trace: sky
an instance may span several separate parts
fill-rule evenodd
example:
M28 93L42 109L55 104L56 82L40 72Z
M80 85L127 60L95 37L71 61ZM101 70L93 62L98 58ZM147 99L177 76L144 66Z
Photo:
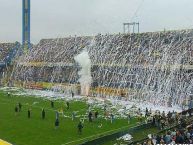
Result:
M116 33L123 32L123 22L140 22L140 32L159 31L165 30L182 29L189 29L193 28L193 0L31 0L31 40L34 44L38 43L41 39L46 38L55 38L71 36L78 35L76 36L95 35L102 32L102 34L109 33ZM22 0L0 0L0 42L13 42L17 41L21 42L22 26Z

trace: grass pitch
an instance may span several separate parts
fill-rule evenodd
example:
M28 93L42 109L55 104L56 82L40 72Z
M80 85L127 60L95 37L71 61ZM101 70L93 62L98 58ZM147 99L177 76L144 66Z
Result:
M9 142L15 145L76 145L84 142L98 137L102 135L113 133L121 128L128 128L137 125L136 119L131 120L130 124L128 124L127 119L116 119L115 122L111 123L110 120L106 120L102 117L95 120L91 123L86 119L84 122L83 132L80 136L77 132L77 126L80 119L78 116L73 122L71 118L72 111L78 111L77 115L81 115L86 113L88 109L88 105L84 102L78 101L70 101L70 109L67 111L64 100L58 100L54 102L54 108L51 108L50 101L41 98L37 98L32 96L8 96L7 93L1 91L0 94L0 138ZM55 119L55 111L61 108L64 108L64 115L69 117L60 116L60 124L58 129L55 129L54 125ZM19 101L22 105L22 111L16 115L14 109ZM44 120L41 117L41 109L44 108L46 113L46 116ZM31 117L30 120L27 116L27 112L28 108L31 108ZM103 110L99 108L99 114L103 116ZM98 127L101 125L102 123L102 127Z

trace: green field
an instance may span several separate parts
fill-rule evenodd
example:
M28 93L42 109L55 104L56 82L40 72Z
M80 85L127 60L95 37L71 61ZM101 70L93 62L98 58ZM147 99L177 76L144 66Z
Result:
M54 102L54 108L51 108L50 101L48 100L35 97L31 96L8 96L7 93L1 91L0 94L0 138L9 142L16 145L76 145L103 135L112 133L124 128L127 128L131 126L135 126L137 123L136 119L131 120L130 124L127 123L127 119L116 119L115 122L111 123L110 120L106 120L102 117L99 118L91 123L86 119L84 122L83 132L80 136L77 132L77 125L80 119L78 116L73 122L71 118L72 111L78 111L77 115L83 115L87 112L88 106L85 101L70 101L70 108L71 109L67 110L65 104L66 104L64 100L58 100ZM60 116L60 124L58 129L55 129L54 125L55 119L55 111L61 108L64 108L64 113L67 117ZM19 101L22 105L22 111L16 115L14 109ZM44 121L41 117L41 109L45 107L46 117ZM27 116L27 112L28 108L31 108L31 117L30 120ZM98 109L100 115L103 116L103 109ZM101 125L102 123L102 127L97 127Z
M133 138L129 141L127 142L123 140L119 140L115 139L110 141L108 141L103 145L122 145L133 142L143 140L141 139L147 138L148 134L155 134L159 132L159 131L156 127L152 127L152 128L141 129L137 130L134 132L130 133L130 134Z

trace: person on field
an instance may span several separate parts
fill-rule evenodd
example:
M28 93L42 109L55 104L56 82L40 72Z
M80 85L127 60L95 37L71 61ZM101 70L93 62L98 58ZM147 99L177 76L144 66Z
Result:
M115 118L114 117L113 113L110 114L111 123L113 123Z
M59 126L59 120L60 119L56 118L55 123L55 128L56 130Z
M72 92L72 99L74 96L74 92Z
M73 110L72 115L72 121L74 121L76 116L76 114Z
M145 117L146 119L149 115L149 112L147 108L146 109L145 113Z
M42 119L45 119L45 111L43 107L42 112Z
M131 120L131 116L129 112L127 115L128 124L129 124Z
M59 119L59 113L57 109L56 112L56 119Z
M89 122L92 122L92 112L90 111L88 115Z
M28 118L31 118L31 111L32 110L28 109Z
M82 134L83 125L81 121L80 121L77 127L78 129L78 133L81 134Z
M54 108L54 103L55 102L51 101L51 108Z
M10 97L10 92L7 93L8 97Z
M19 114L18 113L18 106L15 106L15 115Z
M22 104L19 102L18 104L19 108L19 112L20 112L22 108Z
M97 110L95 113L95 119L99 118L98 117L98 113L99 114Z
M70 106L69 102L68 101L66 102L67 110L69 110Z

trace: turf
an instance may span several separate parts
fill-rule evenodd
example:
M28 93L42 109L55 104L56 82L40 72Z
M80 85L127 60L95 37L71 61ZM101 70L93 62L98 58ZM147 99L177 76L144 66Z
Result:
M60 124L58 129L55 129L54 125L55 119L55 111L63 107L64 109L64 114L71 117L72 111L79 111L79 114L84 114L87 110L88 106L85 102L71 101L69 110L66 109L65 102L62 100L58 100L54 103L55 107L51 108L49 99L47 100L31 96L12 96L14 95L9 96L5 93L1 91L0 94L0 138L9 142L16 145L75 145L79 144L97 137L103 135L115 132L116 129L133 126L135 126L137 123L136 119L132 119L129 126L126 119L116 119L114 123L110 124L110 120L105 120L101 118L91 123L85 120L84 125L83 132L80 136L77 132L77 125L79 121L79 118L77 118L73 121L69 118L60 117ZM16 115L14 111L15 106L19 101L22 105L22 111ZM45 107L46 117L44 121L41 117L41 109ZM31 108L31 119L27 118L27 112L28 108ZM102 123L103 124L101 128L97 127ZM103 113L101 109L99 114Z
M117 140L115 139L107 142L102 145L119 145L123 144L122 145L133 142L142 140L143 139L148 137L148 134L155 134L159 132L159 130L155 127L151 127L149 128L141 129L137 130L134 132L130 133L130 134L133 138L132 137L131 141L127 142L123 140Z

